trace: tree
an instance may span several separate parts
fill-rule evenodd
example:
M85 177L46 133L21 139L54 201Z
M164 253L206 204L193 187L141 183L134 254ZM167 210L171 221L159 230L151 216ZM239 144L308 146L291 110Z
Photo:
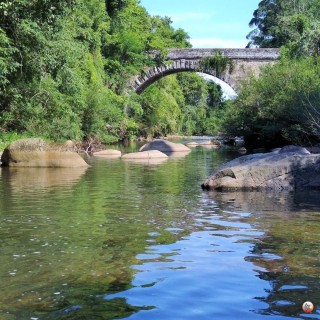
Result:
M188 34L181 29L175 30L169 18L153 17L139 4L139 0L19 0L11 1L0 1L0 131L25 133L35 135L43 135L51 139L99 139L104 142L116 141L134 135L144 130L144 125L151 123L151 132L158 117L161 124L159 132L170 132L177 131L181 102L183 98L179 84L174 80L167 79L160 82L159 91L166 96L167 106L162 102L158 110L154 110L160 98L155 99L156 103L149 103L133 95L131 99L126 95L125 90L128 79L134 74L138 74L147 66L152 66L157 63L149 58L147 52L151 50L159 50L161 59L168 47L183 47L190 46ZM171 83L176 92L169 90Z
M320 63L319 58L308 57L310 58L299 59L293 60L284 58L274 66L270 66L263 70L258 80L252 77L243 87L239 94L238 98L230 109L223 126L228 134L237 135L243 135L248 146L255 147L278 147L287 144L309 145L320 141L319 121L320 107L319 101L320 93Z
M250 40L248 47L254 46L265 47L280 47L285 45L290 51L292 56L297 56L314 54L318 54L320 38L319 30L320 4L318 0L262 0L259 4L258 8L254 11L252 19L249 24L251 27L255 26L256 28L248 34L247 38Z

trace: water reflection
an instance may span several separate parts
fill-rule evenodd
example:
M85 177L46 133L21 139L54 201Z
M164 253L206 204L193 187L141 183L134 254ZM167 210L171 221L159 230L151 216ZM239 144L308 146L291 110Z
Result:
M225 204L229 203L232 210L251 212L247 221L258 229L264 230L264 235L257 240L250 251L250 255L246 256L245 260L252 263L257 267L256 271L259 278L268 282L271 286L266 295L256 299L268 303L268 308L253 311L260 315L278 315L311 319L319 319L320 312L319 308L320 294L319 287L320 283L319 268L320 270L319 253L320 236L319 232L320 212L320 199L318 190L305 192L293 193L279 193L251 192L243 193L239 192L225 193L209 192L208 197ZM310 315L302 314L302 304L309 300L318 303L318 310Z
M320 207L317 193L298 194L228 193L203 192L199 185L213 168L231 156L220 151L196 148L184 159L170 159L158 166L147 166L116 160L91 159L91 167L74 179L42 189L33 188L34 192L22 192L27 185L23 178L16 186L15 176L2 172L0 179L0 190L3 196L0 202L0 318L5 320L56 319L115 319L120 318L141 319L258 319L272 316L278 319L300 317L303 300L312 300L319 310L319 243Z
M88 167L72 168L32 168L27 167L19 168L12 168L6 167L1 169L2 175L2 181L7 184L5 188L9 188L14 191L32 192L41 189L49 189L53 187L60 186L69 186L77 182L86 171Z

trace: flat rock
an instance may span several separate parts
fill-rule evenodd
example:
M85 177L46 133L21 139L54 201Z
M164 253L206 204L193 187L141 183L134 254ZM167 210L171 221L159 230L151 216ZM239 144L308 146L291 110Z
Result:
M160 159L164 158L165 159L169 157L165 154L157 150L149 150L151 151L146 151L130 153L126 154L121 157L123 159Z
M191 148L199 146L200 145L196 142L189 142L185 144L187 145L186 146Z
M212 145L212 142L209 140L205 140L207 141L204 141L200 143L199 144L199 145L204 146L208 145Z
M205 181L201 188L215 190L288 190L290 191L298 189L320 189L320 154L312 154L304 148L293 146L288 146L274 152L257 154L242 156L227 163L216 169Z
M88 167L88 165L80 155L73 150L73 146L70 146L70 143L62 144L45 142L45 140L37 138L29 138L25 139L20 139L13 142L6 147L1 157L1 166L18 167Z
M104 150L96 152L93 153L93 156L98 157L109 158L113 159L116 158L120 158L122 154L121 155L121 151L113 149L108 149Z
M145 151L156 150L160 151L164 153L181 152L190 152L190 148L189 148L183 144L179 143L174 143L166 140L160 139L156 139L148 143L141 147L139 151Z

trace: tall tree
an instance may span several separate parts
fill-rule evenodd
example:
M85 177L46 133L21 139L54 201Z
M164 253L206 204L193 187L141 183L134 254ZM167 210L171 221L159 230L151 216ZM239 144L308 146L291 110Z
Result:
M286 45L291 51L297 55L318 54L320 41L320 26L319 22L320 16L320 2L317 0L261 0L258 7L254 12L249 25L256 28L246 36L249 40L248 47L256 46L261 47L279 47Z

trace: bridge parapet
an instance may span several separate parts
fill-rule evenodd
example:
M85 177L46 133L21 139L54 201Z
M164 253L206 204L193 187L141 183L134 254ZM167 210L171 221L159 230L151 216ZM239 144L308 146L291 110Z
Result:
M167 60L186 59L199 59L206 57L214 56L216 53L220 52L222 55L231 59L252 60L277 60L280 56L280 49L276 48L236 48L214 49L199 49L194 48L190 49L169 49L167 56Z

